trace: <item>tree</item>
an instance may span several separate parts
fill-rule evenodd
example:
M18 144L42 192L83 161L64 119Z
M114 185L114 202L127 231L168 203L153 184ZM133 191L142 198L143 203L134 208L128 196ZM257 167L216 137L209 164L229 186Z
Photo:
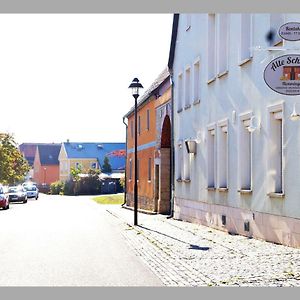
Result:
M104 173L110 173L112 172L112 168L109 162L109 158L106 156L105 156L101 170Z
M82 171L82 167L83 166L79 165L78 166L74 168L75 167L71 167L71 176L74 183L74 191L73 189L74 195L76 195L79 187L80 176L79 175Z
M22 154L18 148L16 143L12 135L4 133L0 133L0 182L4 184L15 184L23 180L30 169L30 167L27 161Z

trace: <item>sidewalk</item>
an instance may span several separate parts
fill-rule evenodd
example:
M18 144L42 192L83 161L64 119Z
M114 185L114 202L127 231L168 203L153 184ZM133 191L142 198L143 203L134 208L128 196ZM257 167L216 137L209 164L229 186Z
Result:
M149 215L138 212L138 226L133 226L133 211L117 205L107 207L107 211L126 224L123 234L128 243L141 258L162 281L167 286L300 286L300 250L240 236L233 236L217 230L196 224L175 220L162 215Z

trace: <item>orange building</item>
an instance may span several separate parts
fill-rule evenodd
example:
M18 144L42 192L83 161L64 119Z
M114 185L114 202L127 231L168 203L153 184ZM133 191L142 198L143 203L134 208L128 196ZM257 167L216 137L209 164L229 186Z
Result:
M138 154L137 177L138 175L138 209L167 214L170 213L171 205L171 89L169 72L166 68L140 98L138 104L137 126ZM124 116L128 119L127 134L127 148L126 171L126 202L127 206L133 206L134 194L133 196L134 186L134 132L134 107Z
M61 144L49 144L45 145L38 145L36 150L33 167L34 166L33 178L35 182L39 185L44 186L48 186L52 183L59 180L59 165L58 156L61 148Z

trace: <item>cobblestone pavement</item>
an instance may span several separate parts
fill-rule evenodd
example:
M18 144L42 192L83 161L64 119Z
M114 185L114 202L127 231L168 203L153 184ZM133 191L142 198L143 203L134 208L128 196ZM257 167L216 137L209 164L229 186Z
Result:
M176 220L160 215L148 215L139 213L138 226L133 226L133 211L118 206L108 206L107 211L116 217L124 224L123 234L129 244L140 257L163 282L167 286L276 286L280 287L293 286L300 286L300 250L284 246L236 235L230 235L224 232L196 224Z

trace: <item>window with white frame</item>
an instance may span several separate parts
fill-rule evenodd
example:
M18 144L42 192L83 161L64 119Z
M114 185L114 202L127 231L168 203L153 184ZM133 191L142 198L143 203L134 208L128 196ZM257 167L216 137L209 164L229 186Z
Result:
M189 154L186 147L184 147L185 151L184 149L184 155L183 153L184 159L184 180L190 180L190 175L191 161L191 157L190 152Z
M177 180L182 180L183 178L182 172L183 160L183 156L182 141L180 141L178 142L177 153L177 159L176 168Z
M218 164L217 162L218 168L218 188L228 188L228 129L227 120L218 123L218 144L217 142L218 148Z
M227 14L218 14L218 42L217 47L218 51L217 67L218 71L218 75L221 75L228 71L228 52L229 24L229 15Z
M194 86L194 93L193 97L194 99L194 103L200 100L200 62L198 61L194 63L194 82L193 80Z
M283 194L283 127L282 123L283 116L282 109L277 111L270 111L270 131L269 158L270 192L272 193L276 193Z
M208 188L215 188L216 186L216 137L215 130L214 126L208 129L207 144L207 177L208 183L207 181Z
M190 106L190 102L191 86L191 81L190 79L191 75L191 71L190 67L188 67L185 72L185 108L187 108Z
M213 80L216 76L216 15L214 14L208 14L208 33L207 39L208 39L207 43L208 49L207 48L208 58L208 81L209 81Z
M150 157L148 160L148 181L151 181L151 179L152 173L151 175L152 171L152 160Z
M129 162L129 180L132 180L132 159L130 159Z
M247 13L243 13L242 15L241 13L241 23L240 30L241 28L240 35L240 55L239 59L241 63L251 58L252 56L252 33L253 35L252 26L252 14Z
M239 186L240 190L252 190L252 133L248 129L250 125L250 114L240 116L239 137L239 181L240 179Z
M272 45L269 46L275 46L282 42L282 38L279 36L278 31L280 27L280 26L284 24L284 19L283 14L276 13L272 13L271 15L270 13L270 29L273 30L274 34L275 34L275 38Z
M147 130L151 129L150 128L150 111L151 110L147 109Z
M177 97L178 111L182 110L183 104L183 78L182 73L178 75L178 82L177 93Z

